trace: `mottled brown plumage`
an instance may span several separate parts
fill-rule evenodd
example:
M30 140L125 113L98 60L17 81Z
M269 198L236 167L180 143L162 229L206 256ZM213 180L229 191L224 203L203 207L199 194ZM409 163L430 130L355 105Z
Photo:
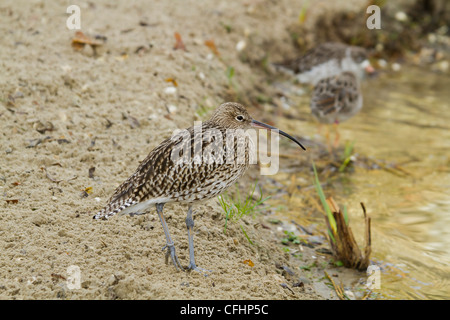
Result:
M162 214L164 204L172 202L183 202L189 205L187 221L190 252L190 262L189 269L199 270L194 261L192 233L193 224L191 205L196 202L209 199L216 196L225 190L243 175L249 167L252 143L244 131L252 127L268 129L277 129L252 119L243 106L237 103L228 102L218 107L208 121L181 131L164 141L149 153L132 175L116 189L105 207L94 216L95 219L106 219L118 213L123 214L144 214L152 205L156 206L166 237L168 250L166 256L170 255L174 264L178 268L182 268L175 253L175 249ZM280 130L279 133L293 140L303 148L300 143Z
M362 97L359 86L359 83L353 73L345 72L335 76L322 79L315 85L310 104L312 113L319 122L328 124L337 123L344 121L356 114L362 108Z

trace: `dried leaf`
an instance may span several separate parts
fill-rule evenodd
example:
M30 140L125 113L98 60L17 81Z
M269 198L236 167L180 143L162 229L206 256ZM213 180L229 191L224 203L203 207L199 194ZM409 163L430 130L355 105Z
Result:
M8 203L16 204L20 201L17 199L6 199L4 200Z
M98 41L90 37L85 35L83 32L79 31L78 30L75 34L74 38L72 40L72 45L77 44L79 44L83 46L87 44L93 46L98 46L103 44L103 42L102 41ZM96 36L98 37L97 39L101 36Z
M176 81L174 78L168 78L164 80L167 82L171 82L176 88L178 85Z
M93 48L94 54L96 54L96 49L97 47L102 45L106 41L106 37L102 36L99 35L95 36L95 39L85 35L82 31L77 31L71 43L73 49L79 51L83 49L85 45L89 45ZM101 40L103 41L98 41Z
M249 259L245 260L244 259L243 263L249 265L250 267L254 267L254 263Z
M174 33L174 34L176 41L176 42L173 49L175 50L180 49L186 51L187 51L185 46L182 40L181 35L177 32Z
M205 43L206 46L209 47L216 56L220 56L220 54L217 49L216 44L215 46L214 40L206 40Z
M72 45L71 43L73 49L79 51L80 51L84 48L85 44L83 43L76 42L72 41Z
M83 198L88 197L91 192L92 194L92 187L87 187L86 189L81 192L80 197Z

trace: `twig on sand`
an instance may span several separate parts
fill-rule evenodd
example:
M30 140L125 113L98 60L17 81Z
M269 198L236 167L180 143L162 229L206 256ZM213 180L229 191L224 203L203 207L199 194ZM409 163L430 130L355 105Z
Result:
M331 282L340 300L350 300L346 294L345 293L342 284L341 285L337 285L335 282L326 271L324 271L325 275Z
M66 182L77 179L77 175L76 175L73 177L67 180L62 180L64 179L58 180L57 180L50 176L48 172L46 167L41 167L41 168L45 173L47 178L51 181L57 184L58 184L63 181L67 181Z

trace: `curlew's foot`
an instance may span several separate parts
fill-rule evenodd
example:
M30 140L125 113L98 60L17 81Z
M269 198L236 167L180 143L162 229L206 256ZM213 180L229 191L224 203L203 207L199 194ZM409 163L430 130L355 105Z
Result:
M195 263L191 262L187 268L189 270L195 271L205 276L205 277L209 275L209 273L213 273L212 272L211 270L204 269L196 266Z
M165 263L168 264L168 260L169 256L170 256L174 265L177 270L185 271L183 267L182 267L176 254L174 245L173 243L169 243L161 249L163 250L167 248L167 249L165 257Z

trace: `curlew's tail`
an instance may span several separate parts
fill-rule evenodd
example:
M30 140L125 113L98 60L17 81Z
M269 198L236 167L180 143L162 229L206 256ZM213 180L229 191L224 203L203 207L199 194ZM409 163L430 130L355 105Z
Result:
M123 210L132 206L136 204L138 201L131 198L127 198L129 199L111 202L109 203L92 218L97 219L103 219L105 220L110 218L110 217L115 215Z

